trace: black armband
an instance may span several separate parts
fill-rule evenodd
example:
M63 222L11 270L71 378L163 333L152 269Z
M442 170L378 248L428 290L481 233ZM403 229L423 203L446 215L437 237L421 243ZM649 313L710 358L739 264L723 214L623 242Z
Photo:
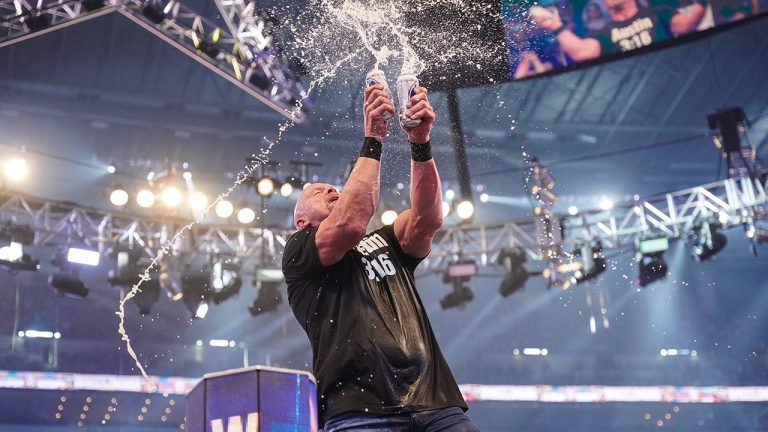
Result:
M382 150L382 143L375 138L371 137L365 137L364 142L360 150L359 156L374 159L380 162Z
M429 141L428 142L421 144L411 142L411 156L413 161L420 162L424 162L428 161L432 159L431 146Z

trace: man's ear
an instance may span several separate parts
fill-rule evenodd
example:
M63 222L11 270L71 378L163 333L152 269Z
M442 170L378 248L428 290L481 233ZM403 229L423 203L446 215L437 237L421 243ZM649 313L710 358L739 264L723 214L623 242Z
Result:
M300 230L306 228L307 224L308 226L308 221L305 219L301 218L296 221L296 225Z

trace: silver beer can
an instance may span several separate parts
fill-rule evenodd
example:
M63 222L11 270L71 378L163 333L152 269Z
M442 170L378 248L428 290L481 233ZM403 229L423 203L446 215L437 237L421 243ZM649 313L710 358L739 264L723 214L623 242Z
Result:
M399 110L400 120L403 126L409 128L415 127L421 124L422 120L420 119L411 119L405 116L406 106L411 97L414 95L419 82L416 76L411 74L403 74L398 77L396 84L399 106Z
M382 84L386 93L387 93L390 99L392 99L392 94L388 86L384 72L377 68L375 68L368 72L366 79L366 87L372 86L376 84ZM389 120L394 114L386 110L382 115L385 120Z

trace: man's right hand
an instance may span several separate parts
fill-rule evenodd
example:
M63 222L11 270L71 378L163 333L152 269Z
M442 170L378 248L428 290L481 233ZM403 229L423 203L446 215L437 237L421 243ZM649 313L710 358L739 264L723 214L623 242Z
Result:
M388 94L384 89L383 84L376 84L365 89L364 97L364 122L365 136L375 138L382 142L387 132L387 121L383 116L385 112L389 112L394 115L396 111Z
M539 6L533 6L530 11L531 20L539 27L551 31L555 31L563 26L563 22L558 14Z

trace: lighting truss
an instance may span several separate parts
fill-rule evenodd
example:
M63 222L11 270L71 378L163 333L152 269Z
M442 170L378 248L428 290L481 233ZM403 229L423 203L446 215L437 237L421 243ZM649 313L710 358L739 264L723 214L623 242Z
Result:
M670 238L678 238L689 233L697 221L710 216L721 220L724 229L742 224L749 220L768 220L766 185L755 179L745 177L724 180L666 194L638 200L628 204L616 205L613 209L588 212L572 217L560 217L565 229L562 244L570 249L580 240L600 240L603 250L634 250L634 238L649 232L662 233ZM529 259L533 261L539 260L541 251L536 236L535 217L510 221L478 225L464 225L444 228L436 235L430 255L423 263L423 268L429 270L439 270L458 257L473 259L482 267L495 262L500 251L504 248L518 246L524 249Z
M99 16L116 11L205 66L234 85L291 120L301 123L307 114L294 106L306 96L306 92L290 67L271 46L271 36L264 34L263 21L255 15L252 8L232 6L226 18L228 23L239 23L237 34L233 34L175 0L104 0L101 8L86 7L90 0L41 0L31 3L27 0L0 0L0 47L15 43ZM251 73L259 73L270 86L259 88L251 84L248 79ZM149 18L144 12L148 5L156 9L158 14L155 20ZM36 18L45 24L33 28L29 24L30 18ZM248 14L241 17L239 13Z
M186 220L134 215L107 211L74 205L70 203L51 201L29 197L19 194L6 192L0 195L0 219L30 225L37 233L34 244L38 246L58 246L75 237L104 255L117 246L126 245L136 248L149 258L154 258L162 247L166 245L181 228L191 221ZM174 243L171 252L171 256L186 256L201 254L221 253L239 257L244 262L279 264L278 260L284 246L293 231L276 228L258 228L222 225L196 224Z

